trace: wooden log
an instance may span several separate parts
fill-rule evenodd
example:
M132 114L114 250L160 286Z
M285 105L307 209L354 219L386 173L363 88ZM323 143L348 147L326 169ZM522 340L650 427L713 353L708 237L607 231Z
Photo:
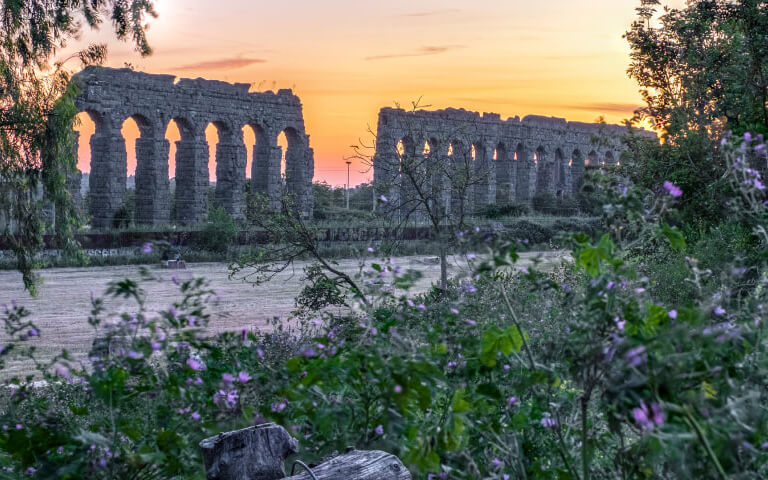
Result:
M284 461L288 455L298 452L298 442L282 427L273 423L268 423L244 429L220 434L206 439L200 442L206 471L207 480L276 480L285 478Z
M411 475L402 463L396 456L380 451L370 451L352 450L344 454L333 458L317 466L311 468L312 472L317 480L411 480ZM283 480L313 480L312 476L297 465L295 475L286 478Z

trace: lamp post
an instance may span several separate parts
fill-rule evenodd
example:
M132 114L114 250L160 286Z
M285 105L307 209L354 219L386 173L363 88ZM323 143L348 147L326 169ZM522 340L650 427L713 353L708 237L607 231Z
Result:
M350 166L352 162L350 161L346 161L348 173L347 183L346 194L346 208L348 211L349 207L350 193L349 194L350 184Z

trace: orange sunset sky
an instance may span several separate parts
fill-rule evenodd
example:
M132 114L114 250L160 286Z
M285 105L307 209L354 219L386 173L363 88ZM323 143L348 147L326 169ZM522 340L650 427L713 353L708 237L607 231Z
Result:
M632 22L639 0L393 0L372 2L365 0L294 0L290 2L266 0L156 0L157 19L150 21L149 38L155 54L143 59L128 44L114 40L108 25L97 32L86 32L66 50L73 50L92 42L106 42L109 47L108 66L121 67L127 62L141 71L251 83L258 90L293 88L303 102L306 126L315 152L315 180L342 186L346 181L345 159L360 138L370 144L369 125L374 128L379 108L399 102L404 106L419 98L431 108L457 107L509 116L534 114L559 116L578 121L593 121L602 115L609 122L620 122L642 103L636 84L626 76L629 50L622 36ZM82 115L79 167L89 172L88 140L94 126ZM139 131L129 119L123 129L127 141L129 176L136 170L132 144ZM352 185L370 180L372 174L362 165L352 165ZM215 127L208 130L209 144L215 145ZM166 136L171 140L179 139L173 125ZM253 144L253 135L246 131L245 142ZM684 0L666 2L679 7Z

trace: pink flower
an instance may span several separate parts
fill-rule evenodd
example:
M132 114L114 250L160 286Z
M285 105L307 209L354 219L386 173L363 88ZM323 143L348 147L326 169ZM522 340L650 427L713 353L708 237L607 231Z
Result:
M402 388L400 385L395 385L394 389L395 393L401 393L403 389Z
M204 364L190 357L190 358L187 359L186 364L193 370L197 371L204 370L205 368Z
M543 427L548 428L555 428L557 425L557 421L554 419L550 417L543 417L540 422Z
M682 190L671 182L667 181L665 181L663 185L668 194L676 198L681 196L683 192L682 191Z
M668 312L669 317L672 319L676 319L678 315L678 313L677 311L673 309Z
M651 409L649 410L645 403L641 402L640 407L632 409L632 416L636 423L644 430L649 430L663 425L664 421L664 413L662 407L658 403L654 402L651 405Z

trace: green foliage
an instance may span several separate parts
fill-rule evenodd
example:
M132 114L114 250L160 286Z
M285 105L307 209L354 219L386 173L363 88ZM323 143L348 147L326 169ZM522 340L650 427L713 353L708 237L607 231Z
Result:
M518 217L530 213L530 206L526 203L511 203L502 205L496 204L485 205L481 211L480 216L493 219L504 217Z
M73 102L79 87L69 82L70 76L63 66L71 57L51 66L49 62L68 42L80 34L83 25L96 28L108 14L118 39L131 39L140 53L145 55L151 53L145 34L145 16L155 16L151 0L116 1L110 0L41 2L36 0L15 0L4 2L0 8L0 146L0 212L9 222L2 233L9 236L26 287L32 294L36 294L35 253L43 247L42 236L44 232L42 217L43 202L38 192L44 192L46 198L56 206L57 212L55 229L57 246L70 255L76 253L77 247L73 234L79 222L66 187L67 176L75 169L73 124L77 113ZM93 45L73 55L83 65L102 63L107 50L103 45Z
M214 252L225 253L234 243L237 238L238 232L238 228L237 224L230 214L223 208L214 208L209 212L206 223L196 237L197 247Z
M733 199L730 220L717 235L673 228L679 199L673 188L658 196L616 177L595 183L605 203L605 233L565 235L572 261L549 273L518 265L522 243L512 236L463 233L463 243L485 246L485 254L473 259L470 274L452 279L447 288L418 295L409 294L420 274L384 258L352 277L358 290L347 296L352 287L318 267L307 270L310 285L300 301L305 307L298 329L275 324L267 331L205 335L206 306L214 297L201 279L179 284L181 300L158 314L148 314L142 283L127 279L110 285L106 295L135 301L137 313L116 314L107 322L104 299L94 298L89 321L99 334L90 365L79 366L64 354L36 366L49 385L36 391L27 380L13 379L19 389L2 399L0 424L22 426L0 431L0 463L19 479L26 471L39 478L131 478L137 469L156 476L202 478L197 442L207 436L266 420L280 422L302 441L302 460L316 461L349 445L386 450L401 457L418 479L430 474L459 479L663 478L762 477L767 471L768 416L764 411L768 362L763 346L766 333L766 196L762 189L740 179L751 171L734 151L727 178L741 195ZM34 340L38 334L26 310L14 304L4 310L8 342L0 353L0 359L35 358ZM708 250L738 246L752 252L737 258ZM352 307L339 314L322 306L344 302Z
M342 306L346 304L343 288L335 281L328 276L322 266L317 264L313 264L305 268L305 279L308 283L304 287L296 299L296 304L299 309L309 314L314 314L329 306Z
M646 105L637 111L637 119L649 119L664 136L663 145L637 134L628 140L631 161L622 162L623 168L637 184L647 188L659 188L665 180L672 181L686 193L680 212L689 221L716 224L725 213L724 204L735 193L722 181L726 162L722 150L714 147L728 132L762 134L768 133L768 46L768 12L763 1L751 0L713 0L688 2L684 8L665 9L662 13L657 13L658 0L643 1L636 21L625 36L631 48L631 63L627 73L639 83Z

